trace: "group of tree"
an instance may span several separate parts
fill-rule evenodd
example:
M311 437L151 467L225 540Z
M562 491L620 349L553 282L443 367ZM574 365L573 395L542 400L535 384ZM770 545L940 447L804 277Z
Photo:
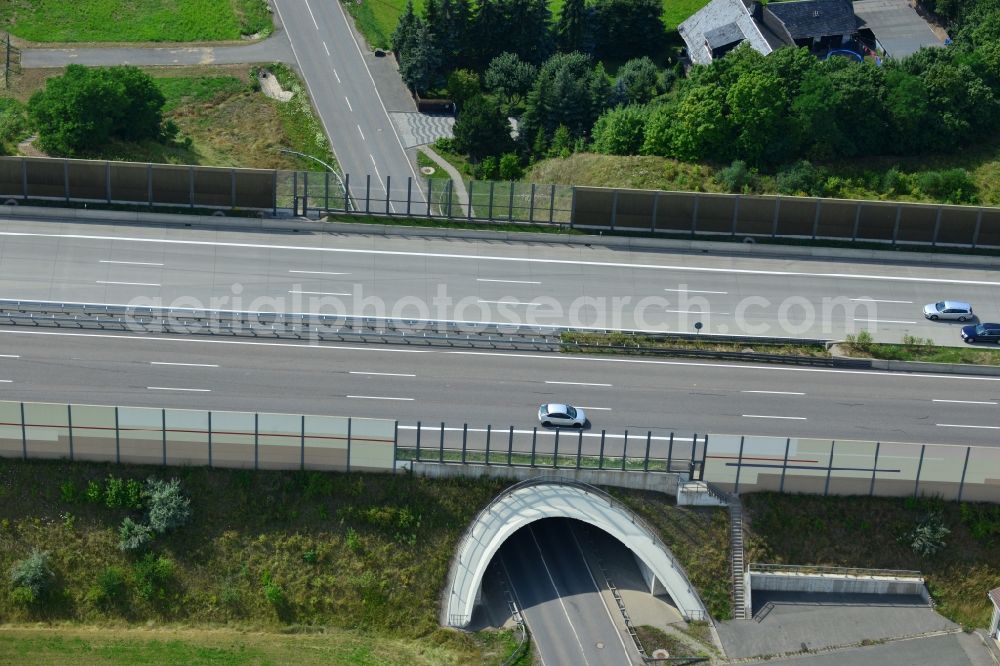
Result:
M553 54L578 52L604 59L626 60L633 57L660 53L665 42L661 0L566 0L557 19L553 19L546 0L427 0L421 16L409 0L392 36L392 47L396 54L403 80L418 95L443 87L453 71L463 69L483 75L498 56L509 52L530 65L539 66Z
M137 141L163 138L165 130L163 120L164 96L150 76L135 67L123 66L104 68L91 68L71 64L63 75L48 80L44 89L34 94L28 102L28 113L31 124L38 134L40 147L49 153L70 156L84 154L105 144L110 140Z

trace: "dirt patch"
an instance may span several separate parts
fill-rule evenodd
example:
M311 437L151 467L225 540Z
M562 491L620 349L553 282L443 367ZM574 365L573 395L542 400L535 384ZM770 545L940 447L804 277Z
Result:
M292 97L294 93L283 89L280 83L276 77L266 69L261 69L258 78L263 94L269 98L276 99L282 102L288 102Z
M38 135L33 135L18 144L18 154L22 156L31 157L47 157L49 156L34 145Z

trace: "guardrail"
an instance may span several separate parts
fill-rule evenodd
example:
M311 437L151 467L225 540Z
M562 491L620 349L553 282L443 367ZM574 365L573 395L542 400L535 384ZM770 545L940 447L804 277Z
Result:
M906 578L923 578L921 571L847 567L842 567L819 565L792 565L751 563L748 568L749 573L788 572L800 574L815 574L820 575L825 574L859 576L876 576Z

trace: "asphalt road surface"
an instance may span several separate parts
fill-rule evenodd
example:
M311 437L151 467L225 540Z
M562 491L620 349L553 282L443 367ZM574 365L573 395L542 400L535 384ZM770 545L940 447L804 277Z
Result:
M334 0L273 0L274 7L289 38L296 62L310 92L314 106L330 139L342 172L351 175L351 193L359 197L365 193L365 175L372 175L372 198L385 200L385 178L389 178L405 190L406 178L411 177L419 183L411 162L402 145L380 97L362 51L350 27L341 3ZM415 185L415 198L420 199L419 185Z
M622 638L613 622L580 548L570 522L566 520L547 520L535 523L518 531L505 542L498 554L504 570L510 581L515 598L531 633L533 644L543 666L555 666L565 664L622 666L632 663Z
M736 257L722 254L627 250L548 243L330 234L290 234L0 220L0 298L340 314L692 332L696 321L705 325L701 332L836 339L851 331L868 330L883 341L900 341L905 334L932 338L938 343L960 345L959 324L924 320L922 305L945 298L969 300L984 321L1000 320L1000 274L988 269L820 259Z
M459 438L463 423L469 423L471 439L482 442L488 423L493 429L494 445L506 446L505 431L515 426L518 450L528 447L539 403L568 402L587 409L592 426L583 439L589 453L598 447L601 429L618 436L608 441L607 455L620 454L622 432L628 428L634 447L649 431L661 438L673 431L687 440L693 433L736 434L996 446L1000 428L1000 377L971 377L640 358L421 348L398 348L379 345L310 344L196 336L78 333L10 327L0 328L0 399L140 406L342 415L399 419L402 434L412 439L417 421L425 425L424 446L435 446L440 440L433 428L446 421L450 446ZM577 433L563 432L563 445L575 450ZM552 446L551 432L539 450Z

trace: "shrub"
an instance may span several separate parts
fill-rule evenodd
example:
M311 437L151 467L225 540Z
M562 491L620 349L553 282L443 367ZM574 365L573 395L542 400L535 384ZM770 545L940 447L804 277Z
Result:
M60 495L63 502L68 503L75 503L79 497L78 491L74 482L70 480L63 482L60 486Z
M98 504L103 502L103 492L99 483L92 480L88 482L85 494L86 500L91 503Z
M518 181L523 175L520 159L516 153L505 153L500 157L499 166L499 176L501 180L508 181Z
M133 565L133 575L137 594L142 598L148 600L165 597L166 587L172 579L174 571L174 566L171 560L163 556L158 556L153 553L147 553Z
M868 353L874 344L874 340L870 332L865 329L856 334L848 334L845 338L846 345L852 349L859 352Z
M354 553L360 553L362 546L360 538L358 534L354 529L349 527L346 534L346 544L349 550L350 550Z
M105 504L108 508L118 508L141 509L143 505L143 491L142 486L136 479L121 479L109 475L105 484L104 498Z
M11 569L11 580L15 589L26 590L18 594L23 601L36 602L41 599L50 591L54 578L54 574L50 565L50 554L46 551L39 551L36 547L26 559L16 562Z
M882 188L884 192L893 195L907 195L912 193L913 186L911 177L900 171L897 167L893 167L886 171L882 178Z
M282 587L273 581L269 570L265 570L262 575L261 582L262 582L264 595L267 601L276 609L281 610L286 606L287 601L286 596Z
M327 497L333 494L334 487L332 477L328 474L320 472L309 472L306 477L303 492L304 498L308 500L318 498Z
M951 531L945 526L939 513L933 512L926 515L924 519L920 522L908 536L911 548L914 552L923 557L932 557L946 546L945 538Z
M988 542L1000 535L1000 506L983 504L971 505L963 502L960 506L960 514L961 520L968 528L973 537L979 541Z
M148 505L148 514L149 524L156 532L161 533L181 527L187 523L191 517L190 500L182 494L179 480L175 478L168 481L163 481L151 478L146 482L146 493Z
M743 160L734 160L731 165L720 170L716 175L716 181L726 189L729 193L740 193L750 187L753 181L753 175Z
M776 185L780 193L793 195L798 194L807 194L816 195L821 194L822 185L825 179L823 170L804 160L779 170L776 177Z
M593 148L598 153L618 155L631 155L638 154L643 145L645 137L645 128L650 114L645 107L634 106L621 106L607 111L598 118L593 129Z
M498 175L499 165L496 156L488 156L474 167L474 175L477 180L495 180Z
M918 174L916 178L918 189L926 195L950 203L975 203L977 199L977 187L967 171L961 168L955 168L942 171L929 171Z
M110 566L104 569L98 574L95 584L88 593L88 598L99 605L112 605L121 603L124 599L126 590L126 574L120 567Z
M154 532L152 528L146 524L134 522L130 517L126 517L123 521L119 529L119 549L125 552L137 552L145 549L152 543L154 536Z

